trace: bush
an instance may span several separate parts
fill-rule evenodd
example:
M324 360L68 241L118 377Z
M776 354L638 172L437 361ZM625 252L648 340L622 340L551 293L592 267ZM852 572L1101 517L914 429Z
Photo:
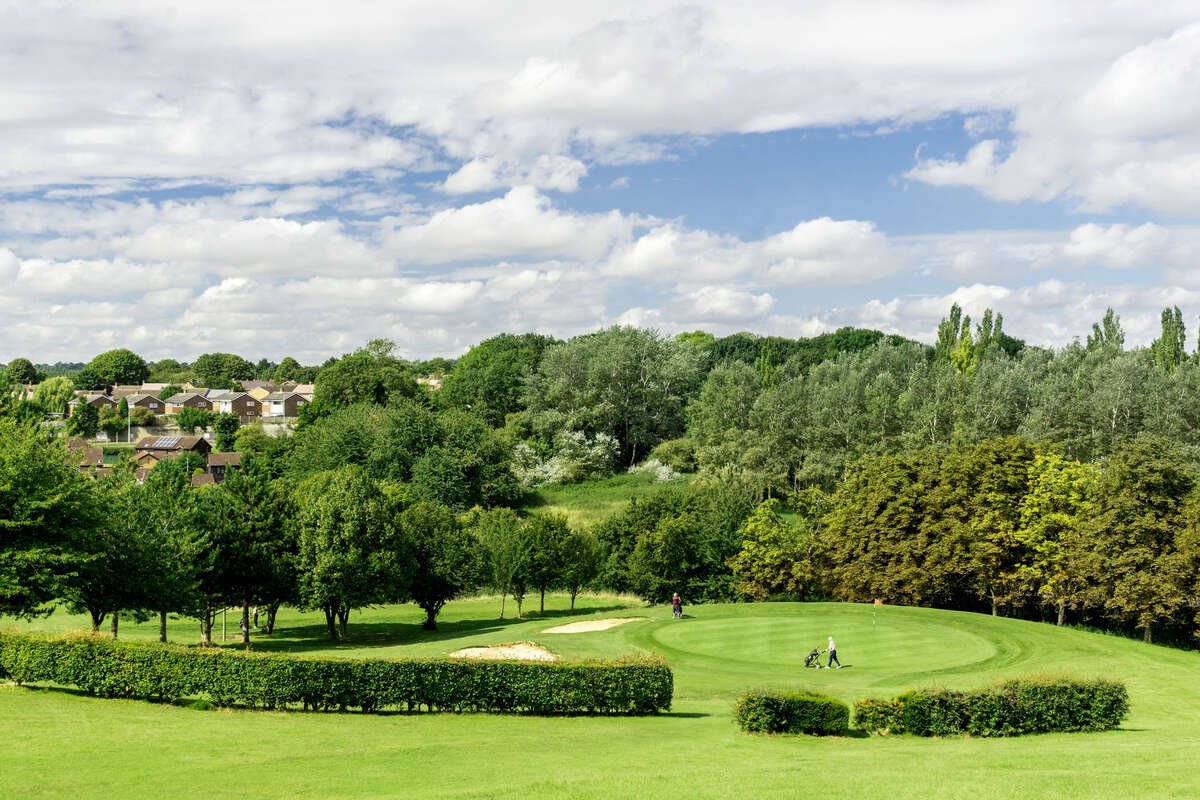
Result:
M742 731L758 733L803 733L821 735L841 735L847 732L849 720L849 708L837 699L819 694L803 692L782 693L751 693L739 698L735 706L735 716Z
M916 690L907 692L890 701L867 698L854 705L855 724L864 731L886 733L908 733L925 736L967 735L978 736L1006 736L1048 732L1098 731L1117 728L1128 712L1127 690L1122 683L1108 680L1043 677L1004 681L992 687L964 692L940 690Z
M676 472L694 472L696 468L695 446L690 438L679 438L661 442L650 453L648 458L666 465Z
M148 408L141 406L136 406L130 410L129 419L130 424L134 426L143 427L156 426L158 423L158 418Z
M0 673L17 682L49 681L76 686L92 695L172 701L186 697L207 697L217 705L275 709L300 704L305 710L360 709L366 713L392 707L406 710L507 712L539 714L648 714L669 708L673 690L673 674L663 661L642 658L612 662L580 662L576 663L434 660L395 661L323 659L107 640L89 636L59 639L0 632Z

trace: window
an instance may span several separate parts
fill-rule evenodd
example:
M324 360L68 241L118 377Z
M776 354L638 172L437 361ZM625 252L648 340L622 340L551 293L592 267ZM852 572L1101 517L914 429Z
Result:
M149 404L149 408L155 409L158 408L158 404L153 402Z

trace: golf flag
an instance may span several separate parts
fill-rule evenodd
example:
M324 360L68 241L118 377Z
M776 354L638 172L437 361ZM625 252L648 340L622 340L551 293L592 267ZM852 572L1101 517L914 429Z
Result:
M875 597L874 601L874 605L876 606L880 606L883 604L881 599Z

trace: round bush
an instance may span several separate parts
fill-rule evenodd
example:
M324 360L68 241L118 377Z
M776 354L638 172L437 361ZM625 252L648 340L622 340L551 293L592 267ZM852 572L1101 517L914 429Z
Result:
M834 698L819 694L803 692L783 693L750 693L739 698L735 706L735 716L742 730L755 733L801 733L821 735L842 735L848 730L849 708L843 703Z

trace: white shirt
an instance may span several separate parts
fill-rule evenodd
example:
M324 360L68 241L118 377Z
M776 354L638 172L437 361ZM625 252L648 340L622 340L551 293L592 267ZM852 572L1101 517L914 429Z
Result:
M836 645L832 637L828 641L828 651L836 651Z

